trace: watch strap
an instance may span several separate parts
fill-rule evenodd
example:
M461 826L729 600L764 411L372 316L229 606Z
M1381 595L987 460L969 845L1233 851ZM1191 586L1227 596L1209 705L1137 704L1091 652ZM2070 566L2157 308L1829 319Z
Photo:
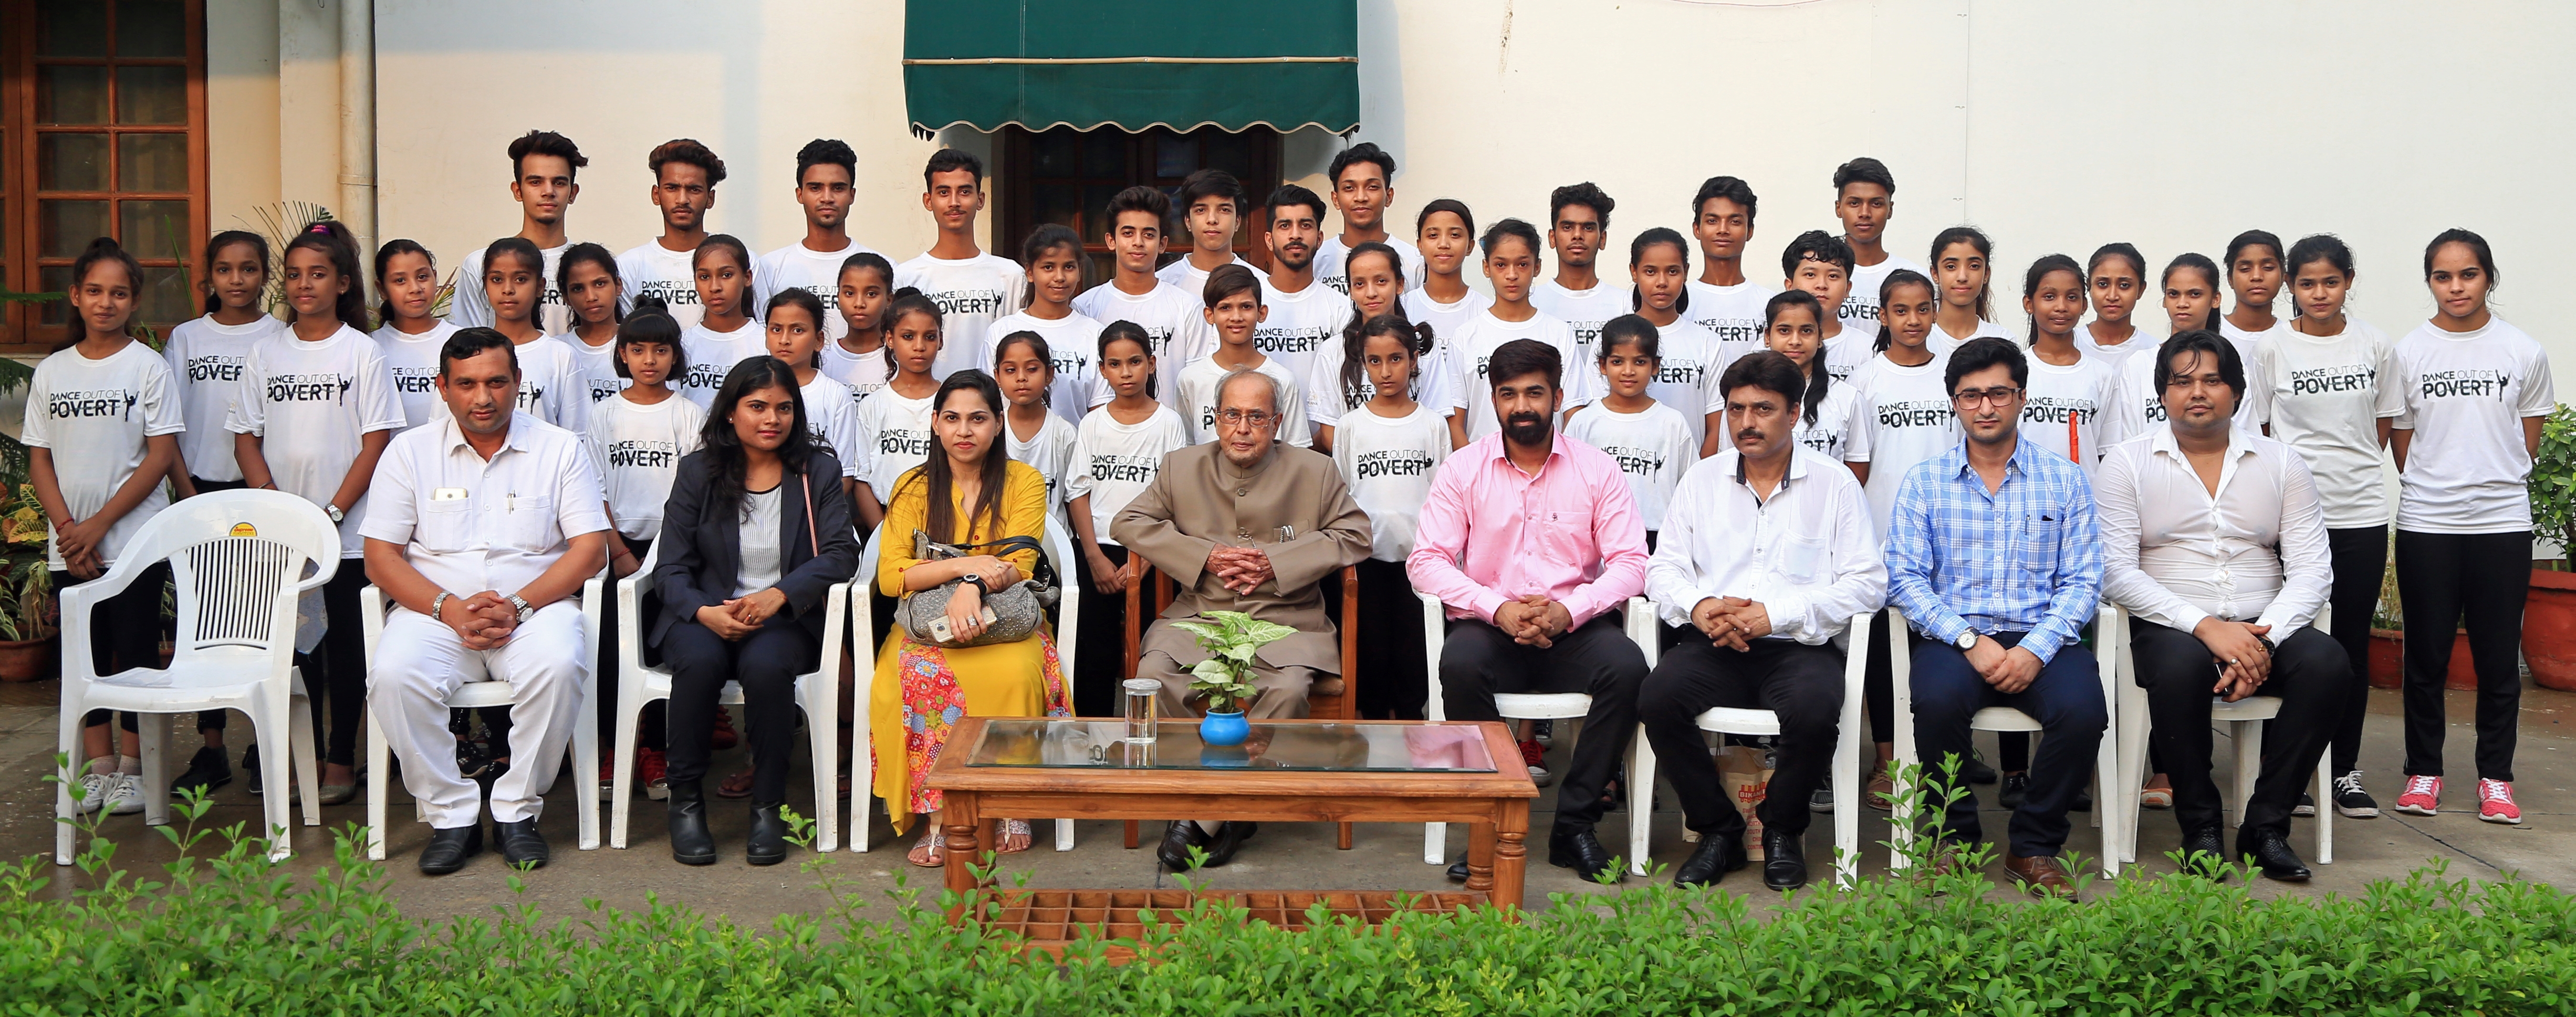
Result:
M535 609L519 595L511 594L505 598L516 607L516 618L518 623L525 623L533 614Z
M441 620L440 616L444 603L453 597L453 593L441 590L433 599L429 614L434 621Z

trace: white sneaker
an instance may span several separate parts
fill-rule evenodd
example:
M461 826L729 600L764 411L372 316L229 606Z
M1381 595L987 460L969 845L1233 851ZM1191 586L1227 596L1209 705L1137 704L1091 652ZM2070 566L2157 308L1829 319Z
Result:
M111 789L118 776L114 774L88 773L77 779L81 790L74 804L75 813L84 815L97 812L104 806L111 795Z
M128 815L141 812L146 808L138 775L119 774L112 776L108 791L108 810L110 815Z

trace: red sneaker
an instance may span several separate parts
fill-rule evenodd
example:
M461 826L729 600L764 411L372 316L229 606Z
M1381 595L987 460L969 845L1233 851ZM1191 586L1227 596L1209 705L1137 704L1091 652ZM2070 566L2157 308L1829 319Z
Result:
M2485 821L2505 824L2518 825L2522 820L2522 814L2513 799L2511 782L2481 778L2477 784L2480 799L2479 818Z
M663 750L639 749L637 760L637 777L644 784L647 797L652 800L666 800L669 795L666 754Z
M724 707L719 706L712 731L709 747L711 751L723 751L736 747L739 739L728 712Z
M1530 777L1536 786L1545 787L1551 782L1551 775L1543 763L1544 748L1536 739L1520 741L1519 745L1523 759Z
M2433 816L2437 814L2442 778L2435 776L2409 775L2403 791L2394 804L2395 812L2423 816Z

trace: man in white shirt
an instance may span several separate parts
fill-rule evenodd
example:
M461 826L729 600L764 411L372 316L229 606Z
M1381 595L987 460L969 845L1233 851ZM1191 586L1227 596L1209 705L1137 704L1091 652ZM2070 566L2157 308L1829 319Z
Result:
M1703 250L1702 276L1686 285L1688 319L1706 329L1720 341L1723 359L1730 360L1761 349L1767 302L1777 291L1748 277L1742 262L1753 236L1758 200L1748 183L1734 176L1717 176L1704 181L1694 199L1692 229Z
M823 325L827 338L836 342L848 331L837 300L841 265L853 254L875 252L852 241L847 232L847 216L853 195L856 155L847 143L834 139L813 139L797 152L795 196L804 213L806 229L804 240L763 254L753 273L756 313L765 313L769 298L787 288L802 288L812 293L825 309Z
M489 793L496 840L509 864L544 865L550 853L537 827L543 800L572 732L588 665L577 593L604 566L608 525L601 482L579 436L513 410L520 373L511 342L497 331L477 327L460 331L443 347L437 387L450 413L397 437L378 463L362 533L368 577L394 604L368 673L375 708L408 790L419 800L434 830L417 863L425 875L453 873L481 848L480 787L460 774L446 700L465 681L502 680L515 685L518 701L510 710L517 763L494 781Z
M1104 212L1109 224L1103 239L1113 256L1114 278L1078 295L1071 303L1076 313L1103 323L1131 322L1145 330L1156 366L1155 397L1166 406L1181 406L1178 381L1181 370L1212 347L1213 340L1204 317L1201 291L1186 291L1155 276L1155 263L1163 251L1172 204L1169 197L1154 187L1141 185L1125 189L1112 197ZM1104 384L1097 398L1107 399L1109 390Z
M1407 289L1419 288L1424 282L1424 263L1417 246L1389 233L1382 219L1393 198L1392 178L1397 169L1394 158L1372 142L1361 142L1334 155L1327 168L1331 202L1342 217L1342 232L1324 240L1314 258L1316 278L1338 292L1347 294L1346 259L1351 250L1367 242L1383 243L1395 250Z
M1691 626L1699 633L1667 651L1639 691L1638 712L1657 759L1680 798L1689 828L1702 834L1699 846L1675 874L1676 886L1708 885L1746 864L1743 818L1730 800L1694 718L1712 707L1770 708L1781 720L1777 765L1762 806L1765 886L1788 890L1806 883L1803 843L1813 791L1826 785L1844 696L1843 657L1832 644L1853 617L1883 605L1888 575L1862 487L1845 466L1796 442L1804 372L1784 355L1766 350L1735 361L1720 379L1732 448L1700 462L1683 478L1647 570L1646 591L1666 623Z
M925 164L923 205L933 216L938 236L930 250L896 267L896 286L916 288L940 309L944 336L932 373L941 378L964 368L988 368L994 336L988 335L991 322L1020 311L1026 286L1026 272L1018 263L981 251L976 239L977 220L986 203L983 162L976 156L950 147L935 152Z
M1271 256L1271 267L1263 281L1265 314L1254 332L1253 345L1263 356L1280 364L1294 379L1311 379L1318 349L1328 343L1338 343L1355 307L1343 292L1317 284L1315 250L1321 239L1322 199L1302 186L1287 184L1275 190L1268 200L1269 223L1262 236ZM1298 435L1282 435L1283 440L1293 440Z
M1604 324L1635 309L1629 288L1604 284L1597 271L1597 260L1607 241L1607 224L1616 202L1591 181L1555 188L1550 195L1551 210L1547 227L1547 242L1556 259L1555 276L1537 283L1531 290L1529 301L1542 312L1565 321L1573 333L1576 358L1598 377L1596 342ZM1695 407L1677 407L1686 415L1693 415Z
M556 283L560 258L570 246L564 217L580 191L575 174L589 162L572 140L556 132L533 130L511 142L508 153L513 163L510 195L522 205L522 227L515 235L534 244L541 252L543 289L535 319L544 334L560 334L570 329L570 312ZM457 286L448 320L460 328L494 325L493 312L480 284ZM462 260L456 278L469 281L483 279L483 244L479 246Z
M1210 273L1229 264L1239 264L1257 272L1258 268L1234 254L1233 239L1250 202L1244 188L1235 177L1223 170L1202 169L1187 176L1172 203L1181 214L1187 254L1156 271L1157 278L1199 298Z
M2350 663L2336 642L2309 626L2331 594L2332 564L2319 501L2309 470L2288 446L2235 424L2232 418L2247 383L2234 345L2208 331L2190 331L2169 340L2154 354L2169 425L2115 446L2100 466L2098 502L2104 545L2105 598L2131 612L2135 680L2147 693L2157 756L2171 782L2187 866L2223 878L2222 798L2210 775L2212 695L2234 702L2256 694L2280 698L2279 714L2267 727L2260 776L2242 817L2235 854L2250 855L2270 879L2304 882L2311 874L2286 841L2293 808L2342 716Z
M1850 287L1837 312L1845 328L1855 329L1874 339L1880 317L1879 294L1885 279L1899 268L1924 273L1924 266L1885 250L1885 230L1892 215L1894 185L1891 171L1879 160L1861 156L1838 166L1832 178L1835 189L1834 213L1844 227L1843 242L1849 246L1854 265L1849 271Z
M723 161L695 139L680 138L655 147L647 159L656 180L650 194L663 222L662 235L619 254L617 261L624 309L631 309L638 298L651 297L662 300L674 321L684 329L698 324L704 313L694 284L693 253L708 234L704 217L715 201L715 188L727 177Z

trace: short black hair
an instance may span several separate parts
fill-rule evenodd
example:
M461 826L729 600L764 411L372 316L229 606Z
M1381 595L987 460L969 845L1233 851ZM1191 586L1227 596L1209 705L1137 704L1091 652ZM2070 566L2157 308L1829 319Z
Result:
M1879 185L1892 196L1895 189L1892 174L1882 162L1874 158L1864 156L1855 158L1844 163L1835 170L1832 179L1837 199L1841 198L1845 188L1853 183L1869 183Z
M568 175L577 179L578 170L588 165L588 159L582 155L575 143L562 134L550 131L532 130L510 142L507 151L513 163L513 180L518 179L524 172L523 160L530 155L548 155L564 158L569 165Z
M1327 181L1329 187L1337 189L1343 173L1355 164L1374 164L1379 168L1386 182L1390 185L1397 169L1394 158L1374 143L1363 141L1335 154L1328 164Z
M2008 367L2015 387L2026 387L2028 379L2028 363L2020 347L2010 340L1991 336L1972 338L1952 351L1945 373L1945 390L1955 395L1961 377L2002 364Z
M1695 223L1708 201L1723 198L1744 208L1748 226L1754 221L1758 199L1747 182L1737 177L1721 175L1709 178L1703 182L1693 200L1689 217Z
M980 187L985 175L984 163L973 154L954 148L942 148L930 156L926 163L924 171L925 191L931 189L933 178L938 174L962 169L971 171ZM800 164L798 180L801 184L802 168Z
M1202 295L1206 308L1212 310L1227 297L1244 292L1252 293L1257 305L1264 303L1260 278L1244 265L1230 262L1212 271L1203 287Z
M856 155L850 146L841 140L817 138L808 142L797 151L794 183L801 188L807 170L816 165L838 165L856 182ZM980 180L982 174L979 167L977 174Z
M1560 212L1569 205L1583 205L1594 212L1602 229L1607 231L1615 201L1591 181L1555 188L1550 195L1549 229L1553 229Z
M612 349L612 368L618 378L631 378L632 374L621 353L627 345L662 345L672 350L673 362L666 377L686 377L688 364L682 330L670 316L665 302L658 297L644 296L638 298L618 327Z
M1276 220L1279 208L1304 206L1312 208L1317 219L1321 219L1328 207L1323 199L1307 188L1294 184L1283 184L1270 194L1264 206Z
M1131 212L1145 212L1155 216L1159 229L1171 218L1172 200L1159 189L1150 186L1138 185L1121 190L1110 199L1105 211L1107 232L1113 232L1119 215Z
M1748 386L1781 395L1793 412L1800 406L1804 395L1805 379L1797 365L1787 355L1769 350L1760 350L1738 358L1720 376L1720 393L1722 398L1739 388Z
M1816 261L1840 266L1849 278L1856 266L1856 258L1846 242L1822 230L1811 230L1797 236L1784 250L1782 257L1784 278L1795 278L1800 263L1811 258Z
M1175 209L1184 212L1199 200L1210 197L1221 197L1229 200L1238 216L1245 212L1248 199L1246 192L1239 180L1230 173L1220 169L1202 169L1187 175L1174 198Z
M724 180L727 174L723 161L705 145L692 138L679 138L666 142L652 150L648 157L648 168L654 175L657 182L660 169L669 162L697 166L707 175L707 188L712 189Z
M1540 238L1540 231L1525 221L1517 218L1505 218L1490 225L1480 239L1479 250L1484 257L1490 258L1502 240L1507 237L1521 239L1527 246L1533 258L1537 257L1544 248Z
M1487 373L1489 388L1534 373L1543 373L1551 389L1561 390L1563 360L1557 348L1547 343L1532 339L1517 339L1500 345L1488 358Z
M475 357L489 350L497 348L509 351L512 375L519 374L520 368L513 341L495 329L477 326L462 329L451 335L440 348L439 377L450 377L453 362Z
M2242 360L2234 344L2216 332L2204 329L2194 329L2176 333L2159 346L2153 372L2153 380L2158 399L2174 377L2172 366L2175 357L2188 353L2196 356L2205 353L2215 357L2223 381L2231 390L2240 409L2247 386Z

